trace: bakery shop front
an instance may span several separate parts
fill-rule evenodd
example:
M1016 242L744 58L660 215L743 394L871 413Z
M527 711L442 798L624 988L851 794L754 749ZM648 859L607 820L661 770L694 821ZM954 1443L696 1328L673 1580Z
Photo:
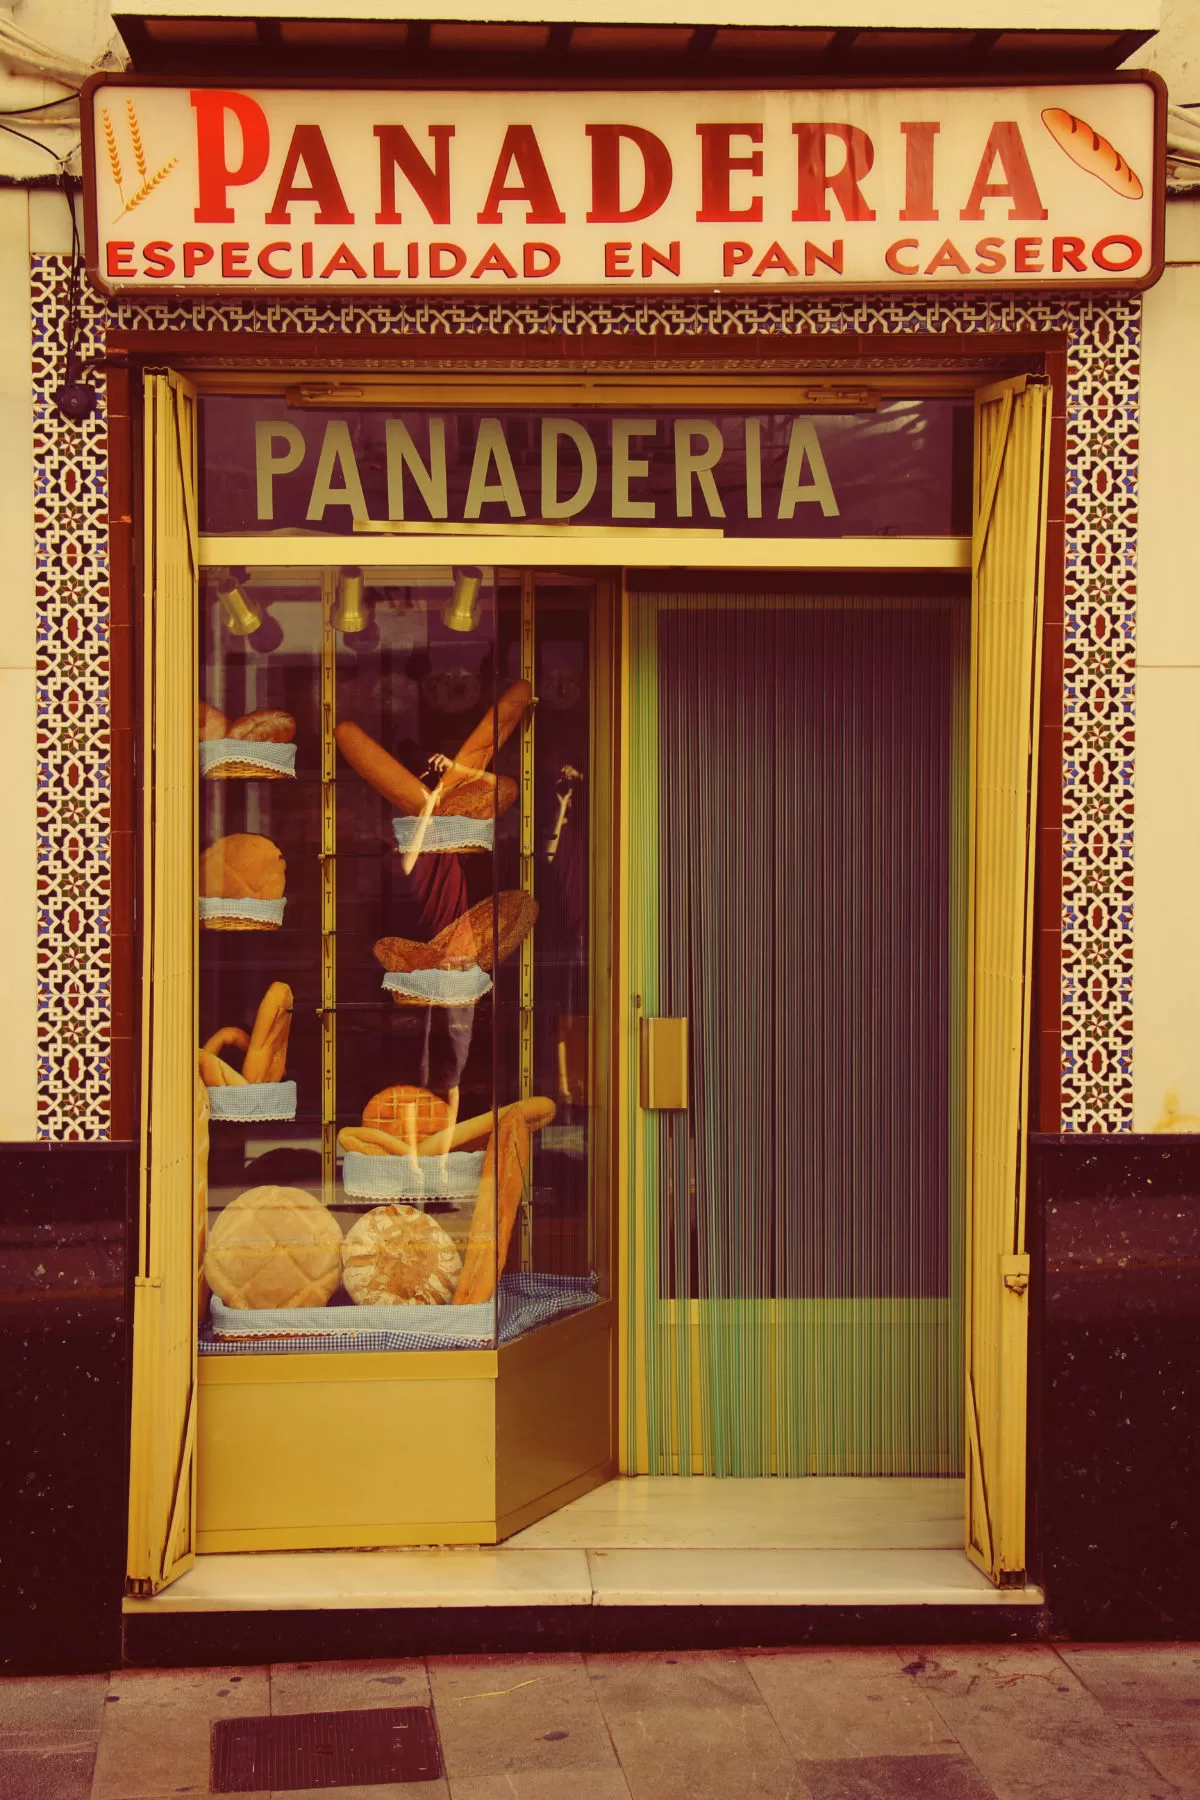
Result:
M1037 1603L1027 1525L1027 1129L1057 1102L1035 1000L1060 978L1041 908L1053 894L1038 747L1056 739L1064 577L1064 420L1102 320L1159 270L1161 93L1149 77L917 86L594 87L316 86L99 76L85 96L89 270L102 302L133 504L129 579L141 616L141 1212L135 1300L128 1577L134 1610L216 1555L500 1544L593 1494L711 1492L812 1497L878 1482L879 1545L901 1544L914 1492L947 1496L980 1583Z

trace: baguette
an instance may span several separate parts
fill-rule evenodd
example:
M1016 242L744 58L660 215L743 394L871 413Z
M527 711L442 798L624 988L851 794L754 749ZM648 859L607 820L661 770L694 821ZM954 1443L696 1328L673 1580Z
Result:
M248 1083L259 1083L282 1079L282 1071L286 1064L286 1051L293 1004L292 989L285 982L274 982L268 988L260 1004L243 1062L243 1073ZM280 1074L271 1073L278 1067Z
M344 1151L365 1155L411 1157L413 1148L411 1144L377 1127L345 1127L338 1133L338 1143Z
M518 724L532 701L532 690L529 683L522 679L513 683L473 729L443 776L443 787L448 792L478 776L490 763L494 751L502 745Z
M418 1156L440 1156L473 1144L485 1143L492 1134L497 1116L490 1111L462 1121L422 1139L417 1146ZM533 1097L511 1103L499 1109L498 1119L501 1123L513 1111L520 1113L528 1130L536 1131L553 1121L556 1111L555 1103L546 1098Z
M1082 169L1101 181L1119 196L1133 200L1141 199L1144 191L1141 180L1112 144L1081 119L1062 108L1048 108L1041 113L1043 123L1065 154Z
M401 763L390 755L356 723L345 720L335 728L334 736L342 753L353 769L378 792L407 815L420 815L429 800L429 789Z
M248 1050L250 1041L249 1036L241 1027L224 1027L213 1034L203 1045L203 1050L216 1056L228 1045L244 1053Z
M517 1108L510 1108L488 1146L462 1269L455 1290L452 1304L461 1305L485 1302L495 1294L497 1278L504 1267L513 1229L524 1192L526 1176L530 1162L530 1133L523 1117Z

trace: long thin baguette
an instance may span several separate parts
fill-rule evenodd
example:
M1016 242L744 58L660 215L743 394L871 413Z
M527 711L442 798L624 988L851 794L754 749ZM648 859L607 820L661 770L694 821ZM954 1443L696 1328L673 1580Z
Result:
M531 685L523 679L513 683L473 729L441 779L443 787L447 792L477 777L490 763L494 751L502 745L518 724L533 699Z
M347 720L335 727L334 737L347 761L363 779L405 814L420 815L429 799L429 789L401 763L390 755L355 722Z
M421 1156L440 1156L467 1146L486 1142L492 1134L497 1115L488 1112L458 1122L455 1126L430 1135L417 1144L417 1154ZM556 1109L554 1102L544 1097L533 1097L510 1103L499 1110L498 1118L501 1122L513 1111L519 1112L528 1131L536 1131L554 1120Z
M491 1299L505 1263L530 1164L530 1133L519 1109L509 1108L486 1152L467 1249L453 1299L455 1305L478 1303Z
M203 1050L217 1057L226 1046L232 1046L244 1054L250 1043L249 1034L239 1027L224 1027L211 1035L202 1046Z

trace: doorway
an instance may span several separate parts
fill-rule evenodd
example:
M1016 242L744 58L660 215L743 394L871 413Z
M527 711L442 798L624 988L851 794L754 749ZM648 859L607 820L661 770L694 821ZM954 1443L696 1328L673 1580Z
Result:
M642 1050L632 1102L627 1184L624 1466L632 1473L722 1476L955 1476L963 1470L962 1430L968 593L952 580L890 592L888 579L821 585L748 576L715 582L693 575L677 589L646 579L627 595L629 980Z

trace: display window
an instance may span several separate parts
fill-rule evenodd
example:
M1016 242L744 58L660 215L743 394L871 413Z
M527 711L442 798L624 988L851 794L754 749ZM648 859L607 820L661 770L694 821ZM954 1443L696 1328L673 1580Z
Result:
M198 591L198 1066L210 1106L206 1280L211 1296L201 1353L315 1347L378 1350L491 1347L598 1299L608 1279L594 1234L592 893L593 673L604 616L595 581L466 567L206 568Z
M1025 1184L1037 703L1049 429L1048 388L1037 379L814 384L558 379L535 391L517 375L227 383L146 372L143 1256L136 1295L130 1578L152 1592L204 1551L495 1542L617 1474L964 1475L967 1550L998 1581L1024 1568Z

